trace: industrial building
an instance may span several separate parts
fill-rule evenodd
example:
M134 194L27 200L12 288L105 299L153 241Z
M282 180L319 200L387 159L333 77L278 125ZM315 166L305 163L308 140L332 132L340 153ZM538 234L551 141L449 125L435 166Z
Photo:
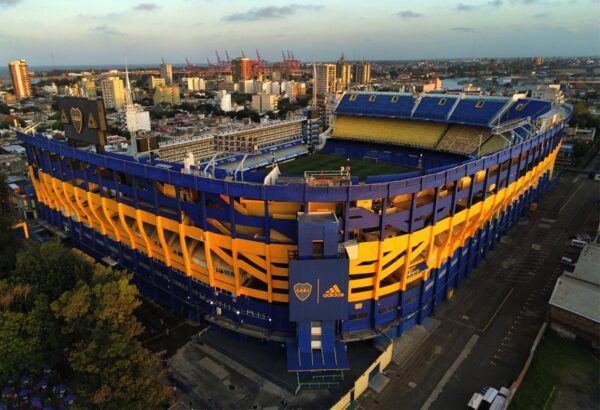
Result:
M549 313L550 327L562 335L572 338L580 338L600 349L600 242L590 242L582 251L573 272L566 271L559 277L549 302Z

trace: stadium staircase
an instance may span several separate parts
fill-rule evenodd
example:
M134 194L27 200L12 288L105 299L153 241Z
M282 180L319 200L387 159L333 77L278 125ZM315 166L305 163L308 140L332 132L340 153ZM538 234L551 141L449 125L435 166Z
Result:
M454 124L449 127L447 131L436 146L437 149L466 154L470 154L476 152L480 143L484 143L490 137L490 131L488 128Z

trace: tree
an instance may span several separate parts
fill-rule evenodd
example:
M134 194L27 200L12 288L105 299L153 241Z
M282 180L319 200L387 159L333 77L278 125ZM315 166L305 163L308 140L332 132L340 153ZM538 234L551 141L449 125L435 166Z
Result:
M0 310L0 358L0 379L5 380L6 376L13 374L18 369L23 367L38 368L42 361L40 356L42 351L39 338L35 331L35 321L32 315L25 313Z
M252 94L244 93L235 93L231 95L232 101L239 105L243 105L248 102L252 100Z
M231 117L236 119L251 118L253 122L260 122L260 115L256 111L246 108L243 109L243 110L232 112L227 113L227 115Z
M69 249L63 247L59 240L41 244L32 244L17 254L16 266L13 276L15 282L23 284L28 283L35 287L38 292L47 295L50 301L56 300L63 292L71 289L80 280L88 280L91 276L93 269L91 265L78 255Z
M589 110L588 106L584 103L580 102L576 102L573 107L573 119L571 122L572 125L576 125L580 127L600 127L600 120L592 114Z
M100 408L113 409L129 408L134 409L157 408L169 401L170 395L168 387L159 383L165 376L157 357L144 348L136 338L142 333L143 328L132 313L140 305L137 288L130 284L130 276L96 264L93 276L89 282L80 281L75 288L63 294L52 306L54 313L64 322L63 331L74 340L74 348L70 353L68 359L72 369L81 406L93 405Z
M0 172L0 279L8 277L14 267L16 260L16 255L19 248L20 244L12 234L12 228L14 221L12 215L10 214L9 191L6 181L6 176Z
M47 317L48 305L47 300L41 298L36 301L32 294L32 288L28 285L11 285L6 279L0 282L0 358L0 380L22 368L39 368L46 358L46 351L45 347L47 327L42 324Z

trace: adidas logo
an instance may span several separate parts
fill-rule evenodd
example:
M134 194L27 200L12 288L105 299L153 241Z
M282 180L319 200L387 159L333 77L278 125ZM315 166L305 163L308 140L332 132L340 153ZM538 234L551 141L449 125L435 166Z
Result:
M339 285L335 284L329 288L322 296L322 297L327 298L335 298L342 297L346 296L344 294L338 286Z

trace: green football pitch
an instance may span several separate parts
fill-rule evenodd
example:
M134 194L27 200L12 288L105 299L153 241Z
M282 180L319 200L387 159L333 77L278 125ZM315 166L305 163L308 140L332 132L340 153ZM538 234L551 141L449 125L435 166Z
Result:
M318 154L304 156L290 162L279 164L280 171L284 174L304 176L304 171L326 171L339 170L341 166L345 166L347 162L347 157L332 154L316 153ZM396 174L414 171L419 169L370 158L361 159L355 158L350 158L349 164L351 168L351 176L358 176L361 181L365 180L367 176L379 175Z

